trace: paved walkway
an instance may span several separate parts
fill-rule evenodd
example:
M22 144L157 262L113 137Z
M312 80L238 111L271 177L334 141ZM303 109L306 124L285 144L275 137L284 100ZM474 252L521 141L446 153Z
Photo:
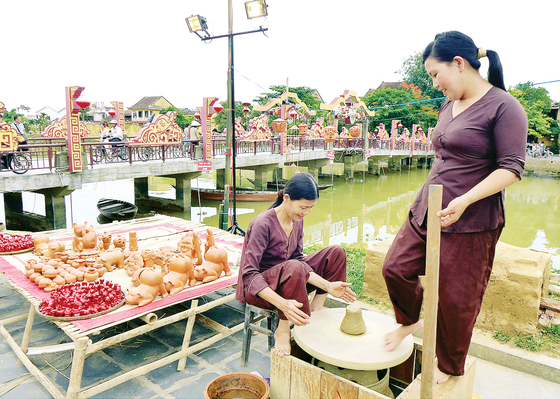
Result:
M253 336L248 368L241 368L240 363L242 331L227 339L223 340L188 357L186 370L177 372L177 362L159 368L102 393L93 398L166 398L202 398L204 388L211 380L226 373L237 371L249 372L257 371L267 379L270 375L270 354L265 336L260 334ZM89 356L85 362L82 385L87 386L118 372L125 372L150 358L171 354L181 347L185 320L159 329ZM483 399L556 399L560 397L560 385L546 380L485 361L478 360L474 391ZM5 398L50 398L48 391L18 363L16 357L4 340L0 337L0 397ZM64 392L68 386L71 362L71 352L34 356L33 360ZM18 294L0 276L0 314L2 319L25 313L28 309L28 302ZM50 345L69 341L68 337L53 324L40 317L36 317L34 325L34 340L29 346ZM229 327L242 322L243 315L223 305L204 313L208 317ZM196 322L191 343L197 343L212 335L212 331ZM15 337L17 343L21 342L25 321L8 325L9 330ZM119 331L107 331L91 338L96 341ZM129 322L129 328L145 324L137 319ZM177 306L176 311L184 310L183 306Z

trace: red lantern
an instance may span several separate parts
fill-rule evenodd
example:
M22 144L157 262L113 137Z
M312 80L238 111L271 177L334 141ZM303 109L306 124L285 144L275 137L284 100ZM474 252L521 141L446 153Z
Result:
M220 103L216 103L213 108L214 108L215 112L218 113L222 111L223 110L223 106Z
M108 112L108 114L112 117L114 117L116 114L116 112L114 108L111 108Z
M302 136L306 136L308 131L308 128L306 124L302 123L298 125L299 129L299 135Z
M336 136L336 131L335 127L331 126L327 126L324 130L324 140L328 143L330 143L334 141Z
M403 125L399 122L397 126L400 130L401 129L403 128Z
M423 132L423 130L420 126L418 129L419 132Z
M81 96L76 100L76 104L82 109L84 109L88 107L91 103L84 97L86 96Z
M290 118L294 119L297 118L298 114L293 108L292 110L290 110L289 114Z
M199 112L197 111L194 115L194 116L196 119L200 119L201 116Z
M354 126L349 130L351 137L352 137L356 138L361 136L361 129L358 125Z
M376 134L380 131L379 130L378 128L375 128L374 131Z
M250 103L246 102L247 103L242 103L242 104L244 107L243 111L245 115L245 118L249 117L248 116L249 111L250 113L249 105L250 107Z
M272 116L274 113L274 109L270 109L269 112L270 115Z

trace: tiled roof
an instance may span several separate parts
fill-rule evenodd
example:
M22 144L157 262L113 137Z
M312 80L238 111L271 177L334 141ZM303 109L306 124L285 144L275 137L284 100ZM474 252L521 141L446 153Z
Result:
M158 100L165 97L161 96L146 96L128 109L132 109L130 110L138 109L142 110L143 109L151 109L158 110L164 108L162 107L152 105Z

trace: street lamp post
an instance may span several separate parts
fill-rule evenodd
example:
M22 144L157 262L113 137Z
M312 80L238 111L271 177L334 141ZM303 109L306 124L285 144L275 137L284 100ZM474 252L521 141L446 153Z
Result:
M259 32L266 32L268 28L259 27L259 29L244 32L232 33L233 21L232 0L228 0L228 34L223 35L211 36L207 31L206 19L198 15L194 15L185 19L191 32L196 34L203 41L226 37L228 38L228 88L227 101L228 105L227 118L226 151L225 170L226 186L229 182L231 172L231 180L233 207L232 224L228 231L235 234L245 235L245 231L237 224L236 209L236 146L235 123L234 73L234 53L233 40L234 36ZM267 6L265 0L247 1L245 6L248 19L267 16ZM227 209L228 204L224 204L224 209Z

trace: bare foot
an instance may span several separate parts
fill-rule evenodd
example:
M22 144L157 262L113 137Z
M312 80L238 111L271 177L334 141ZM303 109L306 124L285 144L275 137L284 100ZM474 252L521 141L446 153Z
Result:
M322 309L328 294L319 294L318 296L316 293L313 299L310 304L310 311L313 312Z
M276 355L281 356L286 356L290 355L291 349L290 341L291 339L291 333L288 320L280 320L277 328L275 332L275 351Z
M393 351L401 343L404 338L410 334L417 332L422 329L424 321L420 320L414 324L407 326L402 325L395 330L392 331L386 335L384 340L386 347L387 351Z
M445 373L440 370L439 369L437 365L437 360L434 364L434 380L437 384L441 384L445 383L449 378L451 376ZM418 374L417 379L421 381L421 374Z

